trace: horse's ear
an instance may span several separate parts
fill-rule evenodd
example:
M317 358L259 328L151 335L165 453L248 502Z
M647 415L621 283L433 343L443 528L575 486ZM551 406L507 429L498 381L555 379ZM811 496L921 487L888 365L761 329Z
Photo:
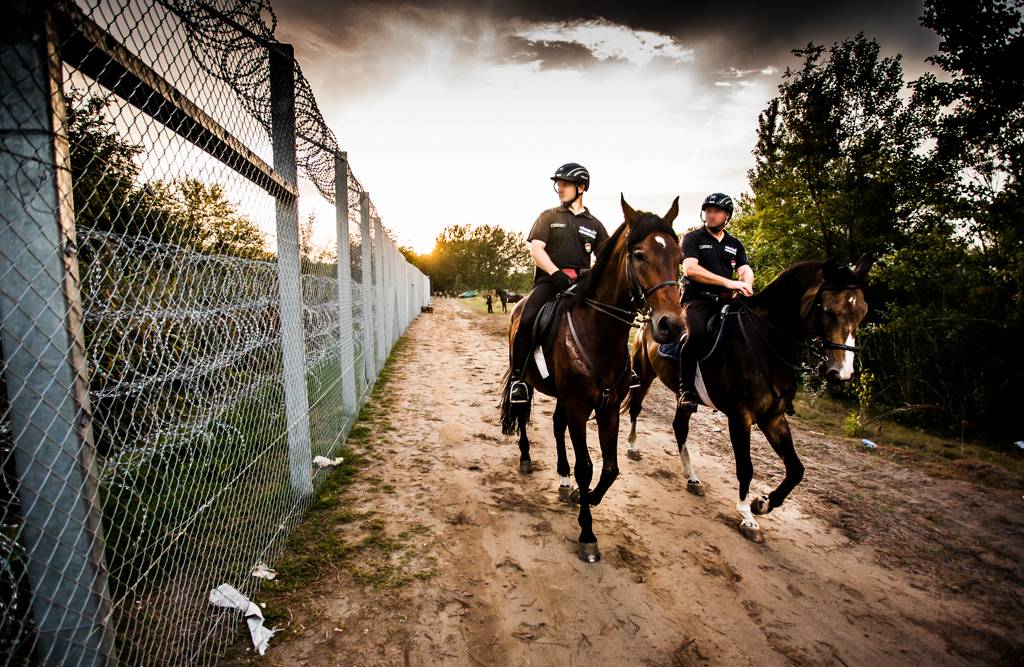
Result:
M630 227L636 219L636 212L626 201L623 194L620 192L621 203L624 216L624 220L627 227Z
M662 219L670 225L674 222L678 214L679 210L678 204L679 200L678 195L674 200L669 210Z
M835 259L829 257L824 264L822 270L824 282L827 284L835 284L839 279L839 266Z
M868 253L861 256L852 271L857 275L860 280L864 280L873 265L875 258L872 254Z

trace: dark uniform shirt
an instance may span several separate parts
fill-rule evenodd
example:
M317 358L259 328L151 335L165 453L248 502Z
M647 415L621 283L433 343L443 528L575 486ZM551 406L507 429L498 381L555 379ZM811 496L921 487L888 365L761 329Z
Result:
M532 226L527 241L538 240L545 242L545 250L554 264L559 268L581 269L590 267L592 255L601 243L608 239L608 234L601 222L594 217L585 206L581 213L575 215L568 207L560 206L542 212ZM538 267L535 273L535 281L547 274Z
M733 279L734 272L748 263L746 252L741 242L726 232L719 242L704 226L685 234L682 242L683 258L696 258L701 267L726 279ZM726 292L723 288L687 278L684 283L685 287L684 298L688 299L700 293L719 294Z

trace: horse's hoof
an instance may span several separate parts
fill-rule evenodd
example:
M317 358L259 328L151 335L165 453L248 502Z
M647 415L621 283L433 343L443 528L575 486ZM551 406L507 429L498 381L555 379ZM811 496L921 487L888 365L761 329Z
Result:
M632 460L637 461L641 461L642 457L640 450L636 448L628 448L627 451L627 457Z
M573 488L569 495L569 499L572 504L579 504L580 500L580 492L578 488Z
M519 464L519 472L522 474L531 474L533 471L532 461L528 460L522 460Z
M764 543L764 538L762 530L759 526L751 526L741 522L740 527L740 533L746 538L756 543Z
M705 496L705 492L706 493L704 484L698 480L687 480L687 491L692 494L698 496Z
M570 504L573 502L572 495L575 489L571 486L561 486L561 484L558 488L559 501L563 503Z
M578 556L583 562L590 563L595 563L599 561L601 557L597 542L589 543L579 543Z
M762 495L752 501L750 509L753 514L760 515L768 514L772 510L769 499L767 495Z

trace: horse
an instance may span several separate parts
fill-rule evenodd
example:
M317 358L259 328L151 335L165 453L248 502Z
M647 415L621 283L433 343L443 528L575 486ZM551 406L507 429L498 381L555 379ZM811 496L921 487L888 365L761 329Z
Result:
M773 281L753 297L739 298L722 314L720 328L710 332L712 350L705 349L698 368L698 389L703 402L726 414L739 484L740 533L756 542L764 542L763 532L754 515L765 515L781 505L803 478L804 468L796 452L786 416L793 413L791 405L797 389L798 369L806 343L816 361L815 372L829 381L849 382L854 371L855 335L868 310L863 284L874 260L864 255L852 269L838 264L833 260L799 262L784 271ZM655 376L679 395L679 358L665 358L659 351L659 339L644 327L635 338L632 349L632 365L641 382L631 390L627 405L631 423L628 439L631 456L636 440L636 424L644 399ZM750 452L750 428L755 422L785 466L785 476L776 489L751 501L748 496L753 470ZM673 428L689 492L703 497L705 488L692 466L686 444L691 413L676 408Z
M507 313L507 305L509 298L509 292L501 288L495 290L499 298L501 305L503 313Z
M578 557L589 564L600 560L598 541L592 529L591 507L599 504L618 474L617 449L620 406L628 393L630 370L628 336L638 312L650 317L653 340L668 341L678 339L683 326L678 277L681 251L672 223L678 214L678 197L664 216L632 209L622 196L620 200L625 220L599 249L593 268L584 274L572 289L557 297L571 299L555 326L554 338L544 364L550 367L550 375L541 372L533 355L521 379L530 387L529 402L513 404L509 399L511 371L504 377L501 413L503 434L519 434L520 472L527 475L533 471L526 428L535 389L556 399L553 421L560 501L578 502L580 530ZM592 490L593 467L586 441L586 423L592 413L596 415L603 464L598 484ZM565 434L567 427L575 454L574 476L577 488L573 490L565 444ZM523 301L515 306L510 318L509 345L517 334Z

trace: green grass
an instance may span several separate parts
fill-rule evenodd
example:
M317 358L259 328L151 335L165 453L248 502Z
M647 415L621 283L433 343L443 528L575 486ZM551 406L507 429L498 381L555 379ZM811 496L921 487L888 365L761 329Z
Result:
M928 459L952 462L967 471L977 470L978 474L972 476L981 482L996 482L994 476L986 468L991 465L1001 469L1012 478L1024 481L1024 455L1012 451L1008 452L993 449L991 445L937 434L902 424L892 419L880 418L870 419L856 435L857 439L868 438L880 445L895 446L910 454ZM797 417L820 425L831 432L844 433L847 416L855 406L824 396L801 390L793 401Z
M508 317L508 313L502 313L501 308L500 300L495 296L493 305L494 313L488 313L486 304L483 295L471 298L458 299L458 301L467 305L470 309L479 314L487 316L491 316L495 315ZM509 304L509 310L511 313L511 307L515 304Z

